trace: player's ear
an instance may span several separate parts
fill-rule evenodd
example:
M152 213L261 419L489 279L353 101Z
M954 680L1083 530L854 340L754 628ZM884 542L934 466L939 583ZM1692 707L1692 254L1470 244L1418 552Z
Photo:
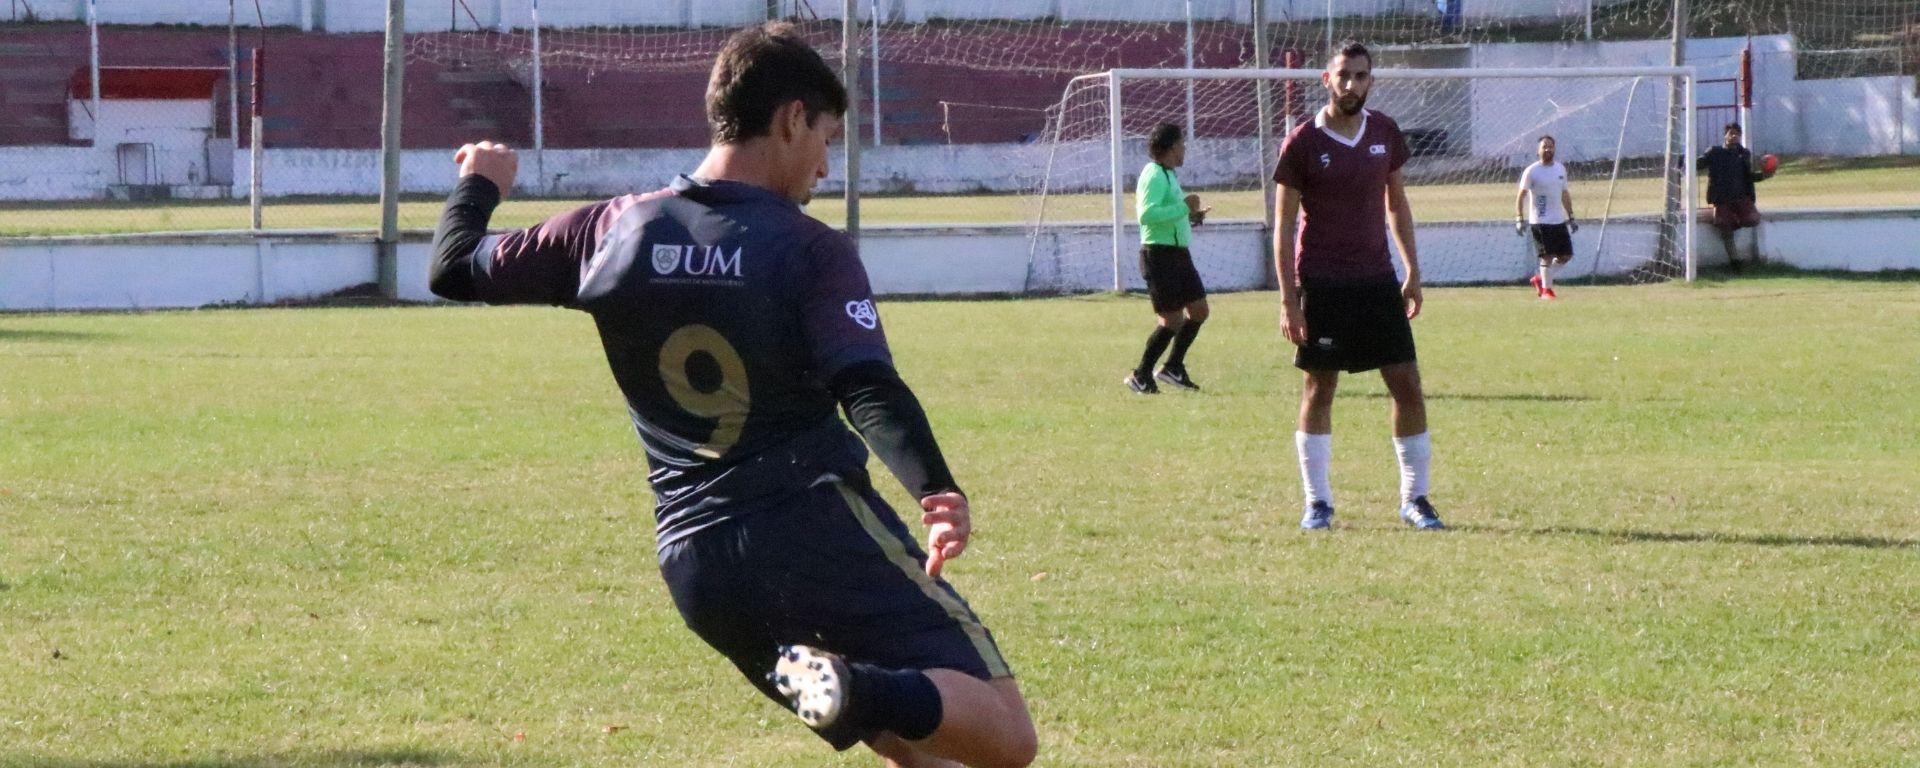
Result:
M798 99L794 99L786 102L779 107L775 115L775 122L782 132L778 138L784 141L790 141L803 134L807 128L806 108L804 102Z

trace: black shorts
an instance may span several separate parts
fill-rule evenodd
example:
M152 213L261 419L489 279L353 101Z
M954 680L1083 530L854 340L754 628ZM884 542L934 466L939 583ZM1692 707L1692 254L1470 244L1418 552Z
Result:
M1143 245L1140 251L1141 273L1148 286L1148 292L1153 310L1157 313L1176 311L1192 303L1206 298L1206 291L1193 262L1188 248L1179 246L1157 245Z
M953 669L984 680L1012 676L990 633L948 583L926 576L924 552L896 514L870 489L833 481L796 493L788 506L752 514L692 534L660 551L660 567L675 603L688 627L727 658L765 695L786 707L787 702L767 678L782 644L804 644L835 652L847 659L893 669ZM830 728L818 734L842 751L875 734Z
M1536 248L1536 254L1539 259L1571 257L1573 250L1568 225L1563 224L1531 224L1531 232Z
M1392 277L1383 280L1349 284L1319 284L1303 281L1300 292L1307 333L1306 343L1297 348L1294 366L1304 370L1340 370L1356 372L1416 361L1415 345L1399 284Z

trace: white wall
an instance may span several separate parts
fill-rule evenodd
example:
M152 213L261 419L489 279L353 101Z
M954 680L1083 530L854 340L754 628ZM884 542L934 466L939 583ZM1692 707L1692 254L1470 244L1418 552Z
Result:
M88 147L28 146L24 147L0 147L0 200L77 200L98 199L105 196L108 185L116 182L112 153Z
M93 140L111 175L108 184L119 183L121 176L114 148L123 143L150 144L153 160L146 183L172 185L205 184L209 178L207 142L213 130L213 106L208 100L102 99L97 127L90 110L91 101L69 100L69 123L71 136L77 140ZM129 182L139 183L139 170L128 168Z
M0 240L0 311L192 307L213 304L261 304L314 298L377 281L374 247L369 236L276 235L257 238L242 233L211 237L163 236ZM862 232L862 254L877 293L884 295L1013 294L1028 290L1030 278L1076 291L1107 291L1112 285L1111 231L1102 227L1064 228L1045 238L1030 261L1030 243L1021 227L879 228ZM1767 259L1803 268L1868 271L1920 269L1920 208L1871 212L1769 214L1758 233ZM1426 225L1419 231L1424 253L1461 253L1469 256L1429 259L1423 265L1428 283L1521 282L1529 275L1531 260L1517 244L1511 252L1487 253L1488 238L1521 244L1503 224ZM1210 224L1208 235L1194 250L1197 264L1214 291L1258 288L1265 276L1263 234L1255 224ZM433 300L425 285L430 245L417 235L399 248L399 297L408 300ZM1624 254L1596 262L1590 257L1599 228L1587 227L1575 237L1576 257L1565 276L1624 273L1636 265ZM1649 222L1620 221L1607 232L1610 254L1649 253L1655 227ZM1710 227L1700 224L1693 233L1701 264L1714 265L1726 260ZM1138 240L1131 228L1122 237L1129 248L1120 261L1124 285L1142 289L1131 245Z
M1750 143L1758 150L1778 153L1862 156L1890 155L1915 152L1920 142L1920 99L1915 98L1913 77L1890 76L1870 78L1795 81L1787 95L1770 93L1763 103L1766 120Z

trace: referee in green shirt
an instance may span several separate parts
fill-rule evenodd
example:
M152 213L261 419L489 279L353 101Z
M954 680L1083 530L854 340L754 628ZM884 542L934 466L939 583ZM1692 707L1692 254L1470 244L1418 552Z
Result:
M1205 289L1189 252L1193 226L1202 224L1209 208L1201 208L1198 195L1185 195L1173 171L1183 165L1186 147L1180 126L1163 122L1149 135L1150 162L1141 170L1136 190L1137 212L1141 235L1141 273L1147 284L1151 305L1159 320L1149 336L1141 360L1123 382L1136 394L1157 394L1155 379L1184 389L1199 390L1184 366L1185 355L1209 313ZM1171 343L1172 349L1157 375L1152 368Z

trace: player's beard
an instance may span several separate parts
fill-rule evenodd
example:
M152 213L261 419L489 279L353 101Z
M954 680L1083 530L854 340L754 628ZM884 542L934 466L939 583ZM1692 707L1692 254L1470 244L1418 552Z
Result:
M1545 164L1550 165L1555 161L1556 153L1550 150L1542 153L1542 163Z
M1350 94L1344 97L1336 97L1335 106L1343 116L1351 117L1359 114L1367 101L1367 96Z

